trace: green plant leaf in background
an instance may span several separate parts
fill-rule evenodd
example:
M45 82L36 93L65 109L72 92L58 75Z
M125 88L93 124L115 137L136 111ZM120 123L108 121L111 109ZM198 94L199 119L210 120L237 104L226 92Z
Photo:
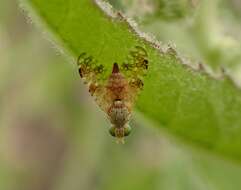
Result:
M241 161L241 92L228 77L224 77L216 79L202 71L192 69L191 67L183 64L178 57L175 52L160 52L160 50L153 48L150 43L137 36L126 22L119 17L113 18L104 13L92 0L28 0L22 2L26 10L30 12L30 17L36 18L34 11L46 25L45 30L49 29L54 34L55 38L60 40L64 49L68 50L75 61L80 53L85 52L92 55L110 71L114 62L120 63L123 62L131 48L137 45L144 46L149 56L149 70L144 82L144 88L137 102L137 110L141 112L147 118L155 122L160 129L164 129L179 138L190 144L198 145L224 156Z

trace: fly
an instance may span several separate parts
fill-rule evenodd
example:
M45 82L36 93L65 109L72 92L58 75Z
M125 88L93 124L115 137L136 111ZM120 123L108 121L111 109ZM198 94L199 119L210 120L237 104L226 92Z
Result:
M137 46L129 53L126 61L121 64L121 67L119 67L118 63L113 63L112 70L107 79L103 80L102 76L106 71L103 65L98 63L92 56L88 56L86 53L82 53L78 58L77 65L78 63L80 76L88 85L90 94L95 97L95 99L100 108L106 113L111 125L109 132L112 136L117 138L117 142L124 143L124 137L128 136L131 132L131 128L129 124L130 119L132 110L138 93L143 87L143 76L145 75L148 68L148 64L147 53L143 47Z

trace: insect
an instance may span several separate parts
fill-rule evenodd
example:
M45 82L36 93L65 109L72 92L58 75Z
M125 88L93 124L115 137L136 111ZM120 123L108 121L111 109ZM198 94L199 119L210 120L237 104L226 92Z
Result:
M117 142L124 143L124 137L128 136L131 131L131 127L129 126L129 122L133 106L135 102L138 93L143 87L143 78L145 75L148 68L148 58L147 53L143 47L139 46L135 46L135 48L130 51L126 61L119 66L118 63L113 63L112 72L108 76L108 78L103 78L106 71L103 65L98 63L93 57L84 53L80 54L78 58L77 62L79 69L79 74L82 79L88 84L90 94L95 97L95 99L100 108L106 113L111 124L111 129L110 127L109 132L112 136L117 138Z

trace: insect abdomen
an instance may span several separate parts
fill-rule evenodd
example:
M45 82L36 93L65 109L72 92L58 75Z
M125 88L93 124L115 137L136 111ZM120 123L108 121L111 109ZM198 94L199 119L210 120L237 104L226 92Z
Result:
M112 74L110 75L109 80L107 86L107 88L112 96L114 102L115 99L120 99L120 100L124 98L126 93L127 93L127 89L128 83L124 77L119 71L119 68L117 63L114 63L113 68Z

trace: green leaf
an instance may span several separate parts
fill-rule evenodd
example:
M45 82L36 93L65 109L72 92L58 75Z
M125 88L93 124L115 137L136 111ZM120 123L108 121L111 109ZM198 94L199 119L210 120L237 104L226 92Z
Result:
M137 102L137 108L144 116L157 124L158 128L164 128L169 132L188 143L202 147L236 160L241 161L241 92L228 77L223 77L218 79L203 71L194 69L187 65L184 65L180 59L172 49L169 51L161 51L155 48L147 41L137 35L126 21L120 17L112 18L97 6L95 2L91 0L26 0L24 4L25 8L30 11L30 16L36 19L32 9L37 13L47 26L45 30L48 28L54 35L55 39L59 39L62 43L63 48L69 51L75 61L80 53L85 52L95 57L100 62L110 71L114 62L120 63L124 61L130 49L137 45L144 47L148 53L149 57L149 67L147 76L144 82L144 89L140 95Z

